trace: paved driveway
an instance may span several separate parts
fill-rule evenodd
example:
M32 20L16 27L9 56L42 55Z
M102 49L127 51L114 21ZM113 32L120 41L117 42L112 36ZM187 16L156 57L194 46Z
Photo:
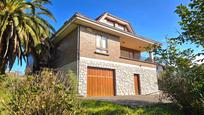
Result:
M160 100L160 99L159 95L141 95L137 96L121 96L105 97L83 97L80 99L87 100L94 100L107 101L118 104L132 106L130 107L142 106L154 104L159 103L169 103L169 101L165 100Z

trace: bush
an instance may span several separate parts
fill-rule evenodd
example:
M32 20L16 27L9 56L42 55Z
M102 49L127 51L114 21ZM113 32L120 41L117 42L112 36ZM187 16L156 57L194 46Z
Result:
M2 82L5 81L6 75L1 75L0 73L0 86Z
M184 70L185 67L182 68L184 69L179 68L173 69L167 68L161 75L161 79L159 84L165 95L163 95L169 99L170 99L180 107L185 113L190 114L204 114L204 65L195 65L189 68L185 69Z
M159 82L159 88L164 92L164 96L162 97L169 99L179 106L186 114L204 114L204 64L200 65L199 65L193 62L195 61L197 54L193 53L195 51L190 48L181 50L180 46L182 45L182 41L181 41L176 38L170 38L172 39L167 39L167 46L163 48L161 47L153 46L155 55L155 59L157 63L158 63L163 66L163 71L159 77L158 84Z
M20 114L18 115L25 114L38 114L42 115L53 114L76 114L80 112L81 112L80 107L80 103L76 96L76 86L75 82L76 76L71 72L70 71L68 75L59 72L55 73L49 70L43 70L43 71L39 73L32 76L27 76L27 79L21 81L17 83L17 82L13 84L11 92L11 97L10 101L6 106L5 108L10 111L10 114Z

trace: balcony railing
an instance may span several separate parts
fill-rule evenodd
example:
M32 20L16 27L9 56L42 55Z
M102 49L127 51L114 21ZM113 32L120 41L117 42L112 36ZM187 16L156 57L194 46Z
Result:
M121 56L120 57L124 59L134 60L137 61L141 61L145 62L152 63L154 62L150 55L148 53L144 58L143 54L141 57L141 52L139 51L127 48L121 47L121 52L120 50L121 55L120 53Z
M135 58L131 58L126 56L122 56L121 54L120 58L127 59L128 60L139 61L151 63L154 63L154 61L148 57L140 57L142 56Z

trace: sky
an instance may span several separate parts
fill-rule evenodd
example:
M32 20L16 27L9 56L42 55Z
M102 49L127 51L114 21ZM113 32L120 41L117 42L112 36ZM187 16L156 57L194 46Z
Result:
M57 30L62 27L62 26L66 20L67 21L74 13L78 12L84 15L93 19L97 18L99 16L103 13L105 12L109 12L111 14L126 20L130 22L135 30L136 34L158 41L164 44L165 46L165 38L175 37L178 36L178 32L180 31L180 27L178 23L180 19L174 11L176 10L176 5L177 7L180 3L185 4L185 5L189 3L189 0L52 0L52 5L45 6L53 13L57 21L55 22L51 20L47 19L54 27ZM23 73L25 68L25 64L24 62L22 66L19 66L17 61L12 69L12 71L18 71L22 73Z

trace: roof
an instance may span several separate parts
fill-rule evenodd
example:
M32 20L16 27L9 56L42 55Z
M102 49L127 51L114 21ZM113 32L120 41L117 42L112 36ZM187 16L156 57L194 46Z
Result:
M108 15L112 17L116 18L127 23L129 23L129 22L125 20L111 14L107 12L104 12L103 14L96 18L96 21L103 17L104 15Z
M124 25L125 23L125 26L129 28L131 33L135 34L134 30L131 24L132 23L130 23L127 21L118 17L111 14L107 12L104 13L97 18L96 17L96 21L100 22L102 18L106 18L110 17L115 18L115 19L120 21L124 23L124 24L121 25Z
M127 32L116 28L107 24L98 22L97 20L101 18L102 16L106 14L109 15L110 15L116 18L124 21L128 23L129 24L130 24L129 22L119 18L110 14L106 12L94 20L81 14L78 12L76 12L70 19L66 21L62 27L56 32L52 38L53 38L59 34L60 32L66 28L66 26L73 22L79 18L92 22L92 23L107 27L111 29L113 29L117 31L120 31L121 32L129 35L132 36L139 38L152 43L152 44L156 44L160 45L161 43L157 41L150 39L147 38L136 34L134 33Z

